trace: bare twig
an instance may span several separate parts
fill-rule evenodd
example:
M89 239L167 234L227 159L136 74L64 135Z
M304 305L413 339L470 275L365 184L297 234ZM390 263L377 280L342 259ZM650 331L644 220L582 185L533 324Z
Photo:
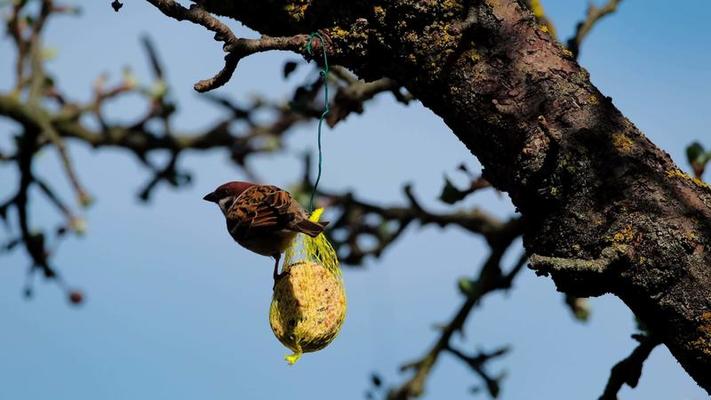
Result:
M648 358L654 348L662 342L658 338L651 334L642 334L633 336L639 343L638 345L628 357L620 361L612 368L608 382L603 393L599 399L602 400L617 400L617 394L625 383L632 388L636 387L641 376L644 361Z
M320 192L321 196L329 207L339 209L339 214L331 226L334 236L334 245L344 263L359 265L366 256L379 257L385 249L397 239L411 223L416 222L421 225L456 226L476 234L481 234L491 244L496 244L510 235L512 231L519 231L521 224L517 218L505 223L478 209L446 213L434 213L423 208L415 197L411 185L406 185L402 191L409 202L405 206L386 207L366 202L356 198L352 193L340 194ZM375 239L376 245L366 249L362 248L360 239L365 236ZM369 219L365 216L375 216L378 220Z
M422 359L401 366L402 371L413 369L414 373L412 377L400 386L391 390L388 395L388 400L405 400L418 397L424 392L425 383L432 369L443 351L447 351L451 349L450 341L454 334L462 331L465 323L473 308L488 294L497 290L504 290L511 287L513 279L521 270L526 261L526 256L522 255L514 267L507 274L503 274L500 265L501 259L505 251L518 236L519 232L509 236L497 246L492 247L492 252L482 267L476 280L468 281L467 285L459 285L467 297L465 301L453 318L443 329L439 338Z
M480 352L474 355L467 355L455 348L449 347L446 350L459 359L464 362L483 380L489 394L492 398L497 398L500 392L501 382L504 376L504 374L494 377L487 372L485 368L486 363L492 360L500 357L508 353L509 347L504 346L492 352Z
M308 35L297 35L290 37L273 37L263 36L259 39L251 39L239 38L224 24L196 3L187 8L172 0L147 0L167 16L171 17L179 21L186 20L198 24L215 33L215 39L224 43L223 50L228 53L225 57L225 65L219 72L212 77L198 82L194 85L194 89L199 92L205 92L221 86L228 82L235 70L239 61L243 58L255 53L271 50L291 50L299 53L307 43Z
M585 38L596 24L605 17L615 12L622 0L608 0L603 6L599 7L595 6L591 1L587 10L586 18L577 24L575 33L567 42L567 46L575 58L579 57L580 47Z
M63 140L49 120L45 118L45 114L39 113L37 121L43 132L49 139L59 153L62 165L80 204L83 206L88 206L93 202L92 198L83 187L79 180L75 169Z
M445 183L441 192L439 199L445 203L450 204L454 204L464 199L468 196L480 190L491 186L487 180L480 175L476 175L469 171L466 165L462 162L457 169L467 175L469 179L469 186L461 189L456 186L445 175Z
M332 127L352 113L359 114L363 112L363 104L380 93L387 92L391 92L398 101L404 104L408 104L413 98L410 94L403 94L401 91L401 85L394 80L387 78L382 78L371 82L366 82L358 80L350 80L348 85L339 89L336 94L334 100L333 105L327 119L327 123Z

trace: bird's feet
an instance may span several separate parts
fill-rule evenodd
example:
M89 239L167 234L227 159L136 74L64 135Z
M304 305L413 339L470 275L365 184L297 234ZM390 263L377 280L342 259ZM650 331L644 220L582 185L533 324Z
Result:
M282 273L278 273L274 274L274 277L273 290L275 290L277 283L287 275L288 275L288 272L280 272Z

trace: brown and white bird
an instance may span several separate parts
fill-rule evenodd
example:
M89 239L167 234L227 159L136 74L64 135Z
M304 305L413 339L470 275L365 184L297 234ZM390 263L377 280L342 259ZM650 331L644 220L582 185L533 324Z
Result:
M303 233L313 237L318 236L324 229L328 222L316 223L309 220L306 210L286 191L271 185L261 185L247 182L233 181L224 184L205 196L204 200L215 203L219 206L226 219L228 232L238 244L249 250L258 254L275 258L274 273L275 282L280 276L278 272L278 266L281 255L286 249L297 233Z

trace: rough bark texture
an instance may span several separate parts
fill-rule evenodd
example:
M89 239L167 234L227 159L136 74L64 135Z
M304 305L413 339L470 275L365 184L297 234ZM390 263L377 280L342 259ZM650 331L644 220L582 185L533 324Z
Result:
M369 80L386 76L397 80L440 117L484 165L486 178L499 189L508 192L526 221L525 246L532 258L532 267L541 273L551 274L559 289L581 297L612 293L618 296L658 335L697 383L711 393L711 187L681 172L666 153L656 147L590 83L588 73L539 26L520 0L410 0L366 1L293 0L233 1L203 0L199 3L212 12L233 17L266 35L304 34L317 29L327 35L329 57Z

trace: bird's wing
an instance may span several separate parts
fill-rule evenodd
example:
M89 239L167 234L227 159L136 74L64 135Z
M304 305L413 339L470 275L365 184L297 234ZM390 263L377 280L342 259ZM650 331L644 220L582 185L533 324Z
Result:
M266 185L256 185L244 191L235 201L226 214L229 231L233 233L238 233L233 231L249 232L267 230L279 230L287 228L289 224L295 217L289 210L292 199L289 193L274 186Z

